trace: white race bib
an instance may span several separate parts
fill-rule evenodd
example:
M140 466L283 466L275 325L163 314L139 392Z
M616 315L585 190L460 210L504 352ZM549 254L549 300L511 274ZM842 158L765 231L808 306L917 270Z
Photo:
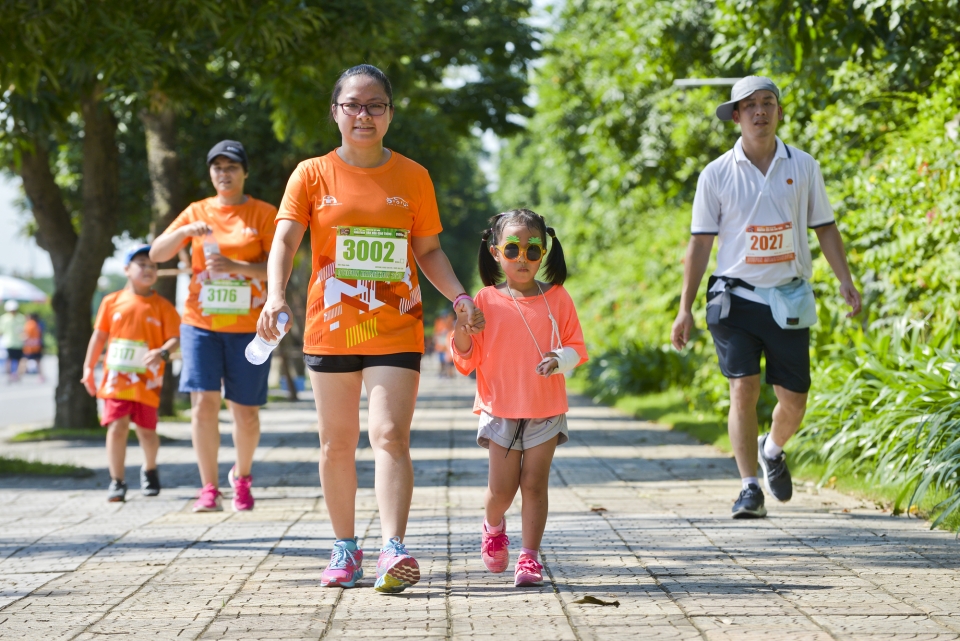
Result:
M409 231L389 228L338 227L336 241L335 278L394 282L403 280L407 266L407 252Z
M249 282L244 280L215 280L202 283L199 301L204 315L245 315L250 312L251 304L251 286Z
M114 339L109 344L106 363L108 369L119 372L142 373L146 372L146 367L143 362L148 350L147 342L121 339Z
M767 264L793 261L796 257L794 246L794 232L792 223L783 223L778 225L762 226L750 226L746 227L747 243L745 262L749 264Z

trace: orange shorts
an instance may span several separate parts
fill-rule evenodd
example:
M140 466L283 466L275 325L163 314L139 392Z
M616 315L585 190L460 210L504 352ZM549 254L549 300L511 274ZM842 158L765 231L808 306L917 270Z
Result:
M101 419L101 425L105 427L119 419L129 415L131 422L144 429L156 430L158 421L158 409L136 401L112 399L104 399L103 413Z

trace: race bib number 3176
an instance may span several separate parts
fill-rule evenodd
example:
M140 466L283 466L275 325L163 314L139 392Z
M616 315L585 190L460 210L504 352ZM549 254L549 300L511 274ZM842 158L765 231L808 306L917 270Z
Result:
M200 305L204 315L243 315L249 313L251 308L251 284L243 280L216 280L203 283L199 299Z
M746 227L747 243L745 262L749 264L766 264L792 261L796 257L794 245L794 233L791 222L776 225L764 226L750 226Z
M388 228L338 227L336 241L335 278L395 282L404 279L407 266L408 231Z

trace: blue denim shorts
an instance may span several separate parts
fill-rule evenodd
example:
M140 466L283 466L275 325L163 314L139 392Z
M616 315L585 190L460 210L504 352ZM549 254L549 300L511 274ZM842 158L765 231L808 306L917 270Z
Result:
M180 376L179 392L223 391L224 399L242 405L259 406L267 403L268 378L270 367L270 357L263 365L253 365L247 360L243 351L256 333L231 333L208 330L181 324L180 345L183 358L183 365Z

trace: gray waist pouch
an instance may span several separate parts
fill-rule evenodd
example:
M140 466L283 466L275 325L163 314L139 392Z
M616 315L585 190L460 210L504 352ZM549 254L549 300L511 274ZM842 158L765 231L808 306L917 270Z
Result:
M775 322L783 329L803 329L808 328L816 324L818 319L814 293L808 281L798 278L788 283L777 287L769 288L755 287L754 292L765 300L769 304Z

